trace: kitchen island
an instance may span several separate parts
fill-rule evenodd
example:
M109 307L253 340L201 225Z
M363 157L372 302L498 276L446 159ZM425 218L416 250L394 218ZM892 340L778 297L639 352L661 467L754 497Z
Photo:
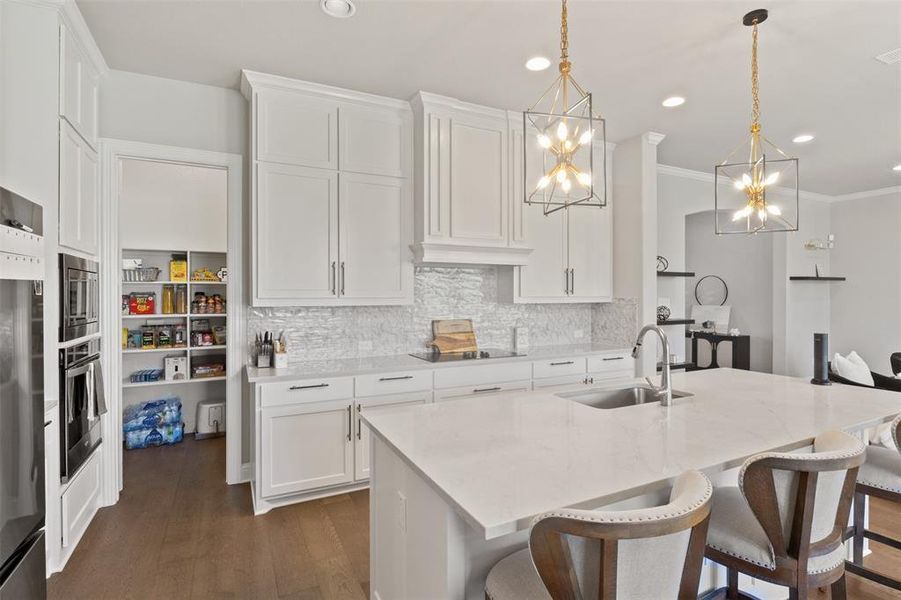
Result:
M409 598L484 598L483 584L488 571L499 559L526 545L531 520L540 513L562 507L638 507L662 502L674 477L688 469L698 469L712 476L736 467L756 452L789 451L809 446L816 435L833 428L856 433L888 421L901 412L901 394L839 385L820 387L800 379L729 369L682 373L673 376L673 388L693 395L675 400L670 408L654 403L603 410L546 391L480 397L377 412L364 416L372 431L371 516L371 597L382 600ZM701 588L714 585L709 575Z

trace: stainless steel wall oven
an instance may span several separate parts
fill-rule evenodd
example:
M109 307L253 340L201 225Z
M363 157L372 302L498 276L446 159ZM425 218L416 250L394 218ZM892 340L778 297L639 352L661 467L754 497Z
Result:
M74 475L101 442L101 425L100 416L106 412L106 406L100 360L100 339L92 339L64 349L60 351L60 434L61 438L60 451L60 459L61 481L66 482Z

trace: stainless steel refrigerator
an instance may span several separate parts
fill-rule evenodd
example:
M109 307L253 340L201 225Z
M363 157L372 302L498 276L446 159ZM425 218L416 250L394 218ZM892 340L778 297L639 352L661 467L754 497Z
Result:
M43 351L43 301L41 280L11 278L22 274L15 267L17 257L0 251L0 600L46 598L44 522L45 510Z

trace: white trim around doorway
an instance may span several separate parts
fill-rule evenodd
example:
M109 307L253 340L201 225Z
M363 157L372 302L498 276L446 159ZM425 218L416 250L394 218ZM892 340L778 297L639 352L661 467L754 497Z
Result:
M119 191L121 187L119 163L123 159L140 159L227 169L227 265L230 283L228 287L228 343L226 392L227 396L226 417L227 429L225 479L229 485L246 481L242 468L242 371L246 356L245 293L244 278L245 260L243 163L242 155L105 138L100 142L101 168L101 296L102 362L105 376L108 411L103 417L103 436L114 443L103 444L102 503L106 507L116 503L123 485L122 402L119 384L122 380L119 351L121 333L118 328L118 317L120 310L120 291Z

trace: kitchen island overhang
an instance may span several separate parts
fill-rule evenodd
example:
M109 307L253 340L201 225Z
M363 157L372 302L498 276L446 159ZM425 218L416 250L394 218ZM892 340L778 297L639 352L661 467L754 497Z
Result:
M524 546L528 529L537 514L562 507L595 508L617 504L636 506L652 503L667 490L674 476L693 468L712 475L741 465L750 456L765 451L788 451L808 446L816 435L832 428L856 433L888 421L901 412L901 394L848 386L814 386L801 379L728 369L677 374L672 385L694 395L676 400L671 408L648 404L608 410L597 409L542 391L459 400L364 415L372 431L371 544L373 597L476 597L489 567L512 550Z

